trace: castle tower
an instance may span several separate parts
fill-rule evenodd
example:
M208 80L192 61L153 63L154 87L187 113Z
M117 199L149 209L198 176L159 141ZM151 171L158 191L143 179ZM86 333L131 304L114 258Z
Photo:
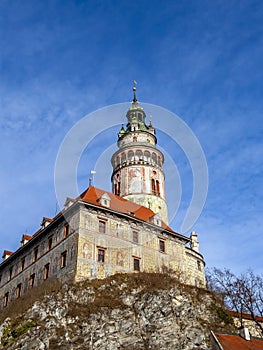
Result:
M165 195L165 175L162 168L164 160L162 152L156 148L157 140L155 134L155 130L151 123L147 126L145 122L146 115L142 107L140 107L136 96L136 86L133 87L134 97L131 106L126 115L128 122L125 129L123 124L118 135L118 149L113 155L111 160L113 168L113 172L111 177L113 193L140 205L149 208L159 215L164 222L168 224L168 213Z

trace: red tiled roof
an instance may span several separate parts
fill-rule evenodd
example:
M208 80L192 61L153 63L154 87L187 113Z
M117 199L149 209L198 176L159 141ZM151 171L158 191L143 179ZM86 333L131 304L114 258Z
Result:
M3 255L4 256L5 255L9 255L9 256L13 254L15 252L12 252L8 250L4 250Z
M29 241L31 238L32 240L32 236L27 235L23 234L22 239L25 239Z
M240 314L235 311L229 310L227 311L231 316L239 318L240 316ZM242 317L243 319L252 320L252 316L250 314L242 313ZM263 317L261 316L255 316L256 320L263 323Z
M101 196L105 193L110 197L110 209L119 212L126 214L131 215L136 218L144 221L149 222L149 219L153 217L155 214L151 209L144 207L125 199L118 196L95 187L91 186L80 195L78 199L80 199L85 202L99 206L104 207L104 206L100 204L99 200ZM162 228L170 231L175 232L163 222L162 223Z
M253 338L252 337L250 341L243 339L241 336L235 335L219 334L215 334L216 337L220 344L224 350L263 350L263 339L257 339Z

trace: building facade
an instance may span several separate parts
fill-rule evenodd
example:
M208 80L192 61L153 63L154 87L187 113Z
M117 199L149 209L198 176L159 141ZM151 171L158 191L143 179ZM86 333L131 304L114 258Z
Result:
M53 276L64 282L72 282L90 278L103 278L116 273L126 273L142 271L157 272L169 269L179 273L185 283L205 287L204 260L199 251L197 234L193 231L190 238L173 231L168 225L167 205L165 198L164 172L162 167L164 159L162 154L156 147L156 140L155 130L151 124L147 126L145 122L146 115L139 105L134 90L134 97L131 107L127 113L128 122L126 128L122 127L119 133L118 142L119 149L112 157L113 172L112 177L113 194L90 185L77 199L67 198L64 209L53 218L43 218L40 229L31 236L23 235L21 241L21 246L14 252L4 251L3 260L0 266L0 306L5 307L14 299L26 293L29 289L41 284L44 280Z

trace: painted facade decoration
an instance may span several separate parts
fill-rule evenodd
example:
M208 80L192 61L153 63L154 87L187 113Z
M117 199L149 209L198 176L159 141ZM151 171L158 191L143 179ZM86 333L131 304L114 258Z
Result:
M0 266L0 308L8 306L12 300L21 296L50 277L56 277L62 281L78 281L89 278L103 278L116 273L127 273L143 271L162 271L168 269L178 272L185 283L205 287L204 260L199 251L198 239L195 231L189 238L174 231L168 225L167 205L165 198L165 190L163 166L164 159L163 155L156 147L157 142L153 126L144 124L146 116L135 96L131 106L127 113L128 122L126 128L122 127L119 133L118 142L119 149L111 158L113 168L112 181L113 193L109 193L100 189L91 186L75 199L68 198L62 211L53 218L43 218L41 228L31 236L23 235L20 247L14 252L4 251L3 260Z

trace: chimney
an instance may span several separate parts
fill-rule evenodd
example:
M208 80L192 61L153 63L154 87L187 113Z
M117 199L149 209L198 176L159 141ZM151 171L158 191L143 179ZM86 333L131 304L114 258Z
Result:
M249 329L247 327L243 326L239 328L239 333L242 338L248 341L250 341L251 340L250 335Z

